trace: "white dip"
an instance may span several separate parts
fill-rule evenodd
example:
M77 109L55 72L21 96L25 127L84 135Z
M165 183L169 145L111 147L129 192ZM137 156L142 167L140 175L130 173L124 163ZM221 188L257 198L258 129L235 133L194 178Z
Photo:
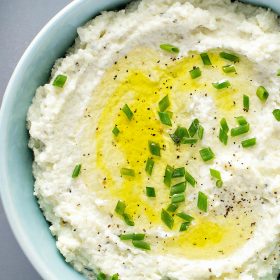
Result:
M142 0L119 12L105 12L77 30L79 36L65 58L58 60L54 66L50 83L38 88L27 118L30 135L30 146L34 152L35 194L47 220L51 222L50 230L57 239L57 246L68 262L90 279L104 279L103 274L120 280L199 279L276 279L280 266L280 123L275 110L280 108L280 77L276 75L280 65L280 30L277 15L267 10L225 0L153 0ZM189 172L197 183L192 187L190 177L164 178L166 165ZM194 126L195 135L183 138L173 136L176 145L170 136L178 126L189 129L193 119L198 119L199 125ZM159 101L167 95L170 105L160 115L171 121L172 127L162 123L159 118ZM121 240L120 234L145 233L144 241ZM202 159L200 152L209 146L216 157L206 161ZM160 48L160 44L171 44L179 48L179 53L173 53ZM68 77L65 84L52 85L58 74ZM242 141L256 137L256 145L243 148ZM152 159L154 164L151 176L145 170L148 157ZM204 65L200 54L207 51L212 65ZM123 212L116 213L115 208L118 200L127 204ZM131 121L121 109L126 103L133 113ZM176 212L166 211L172 199L178 201ZM220 122L224 117L230 129L220 132ZM226 81L225 88L217 89L211 83ZM146 187L154 188L156 197L147 196ZM243 100L245 94L249 99L249 111L244 109ZM219 171L221 178L211 177L210 168ZM193 219L187 222L177 213L189 214ZM155 155L149 149L149 140L155 143ZM135 176L120 175L124 167ZM81 163L81 171L72 176L73 169ZM238 57L221 57L221 52L234 54ZM243 134L233 136L235 128L243 130ZM119 135L111 133L116 124ZM223 138L226 145L219 140L219 133L223 133ZM269 98L258 98L267 91ZM186 185L172 186L186 180ZM150 246L150 250L142 250L141 246ZM156 155L158 144L160 148L160 156ZM193 146L182 142L194 141ZM194 79L190 74L199 74ZM224 87L219 82L216 87ZM200 134L203 126L205 134ZM223 69L227 65L234 65Z

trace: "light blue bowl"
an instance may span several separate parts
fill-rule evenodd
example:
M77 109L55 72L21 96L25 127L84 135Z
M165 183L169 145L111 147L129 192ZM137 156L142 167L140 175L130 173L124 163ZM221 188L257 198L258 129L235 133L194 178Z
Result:
M22 57L15 70L8 85L2 104L0 119L0 129L1 133L0 144L0 153L1 157L0 170L1 195L4 207L13 231L23 250L33 265L45 280L60 279L75 280L84 278L67 264L56 248L54 239L49 232L48 225L43 216L33 195L32 155L27 146L28 140L28 135L25 122L27 110L30 105L36 89L39 85L43 85L48 79L51 67L57 58L62 56L77 36L76 29L99 12L106 9L113 9L130 1L128 0L75 0L54 17L42 30L33 41ZM280 14L280 0L249 0L245 2L268 6Z

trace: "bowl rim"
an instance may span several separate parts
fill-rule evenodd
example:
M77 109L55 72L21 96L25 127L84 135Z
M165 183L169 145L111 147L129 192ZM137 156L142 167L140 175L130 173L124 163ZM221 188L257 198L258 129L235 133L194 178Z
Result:
M46 263L42 261L42 259L36 257L37 253L32 249L30 249L28 239L24 232L24 229L20 225L18 216L11 200L11 195L7 188L8 182L7 176L8 172L6 168L5 164L0 164L0 177L1 181L0 196L5 214L7 218L10 227L20 247L29 261L40 276L44 279L56 279L55 273L48 269ZM2 101L0 113L0 131L4 131L3 126L7 109L13 89L13 85L16 78L22 70L23 65L28 61L33 51L45 35L56 23L64 15L70 12L82 4L83 0L75 0L68 4L54 15L43 27L31 41L18 62L8 82ZM3 158L7 158L5 149L3 146L1 140L0 145L0 153ZM5 131L3 136L2 134L0 138L5 138Z

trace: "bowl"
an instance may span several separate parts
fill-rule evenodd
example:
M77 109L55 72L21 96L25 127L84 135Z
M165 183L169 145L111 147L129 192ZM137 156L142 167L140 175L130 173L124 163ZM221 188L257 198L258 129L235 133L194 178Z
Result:
M0 144L1 161L0 166L0 177L1 195L5 211L12 229L22 249L39 274L45 279L62 279L73 280L84 279L84 277L67 264L55 246L55 239L50 233L48 224L39 208L36 199L33 195L32 154L28 147L28 133L26 129L26 115L37 87L47 82L50 74L50 70L56 59L62 56L71 45L77 35L76 29L101 11L120 7L129 2L129 0L109 0L105 1L95 0L76 0L67 6L53 18L49 22L35 38L25 52L18 64L9 82L4 96L0 114L0 129L1 133ZM280 14L280 0L249 0L244 2L270 7Z

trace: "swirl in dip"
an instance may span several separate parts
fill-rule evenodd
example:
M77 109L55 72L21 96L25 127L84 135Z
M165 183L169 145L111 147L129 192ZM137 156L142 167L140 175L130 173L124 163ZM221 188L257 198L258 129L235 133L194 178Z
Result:
M28 113L28 126L31 137L30 146L34 152L35 194L47 220L51 222L50 230L57 239L57 246L68 262L91 279L153 280L168 279L277 279L280 263L280 186L280 92L280 33L279 22L275 14L267 10L229 1L185 0L145 0L133 3L124 10L117 12L105 12L77 30L79 37L66 56L55 63L49 83L39 88Z

